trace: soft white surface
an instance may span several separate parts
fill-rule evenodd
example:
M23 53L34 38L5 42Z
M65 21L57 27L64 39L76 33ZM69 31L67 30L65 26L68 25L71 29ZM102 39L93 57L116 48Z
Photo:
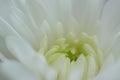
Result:
M48 43L47 44L47 40L52 40L55 35L52 35L57 32L57 37L60 36L60 37L64 35L68 32L74 32L77 34L81 31L91 34L96 33L100 41L100 47L102 47L103 54L101 54L105 57L106 57L102 67L100 71L96 76L91 78L91 76L93 76L96 70L95 60L91 57L90 57L89 61L90 65L89 67L88 76L90 76L90 79L97 80L119 80L120 78L119 74L120 66L120 41L120 6L120 0L108 0L107 3L103 3L107 1L105 0L66 0L67 1L61 0L50 0L52 1L46 0L12 0L12 3L7 0L1 0L0 3L0 50L1 48L3 53L4 52L13 55L17 58L18 62L6 59L1 55L0 54L0 59L5 62L0 62L0 66L4 74L10 77L14 80L38 80L36 79L39 75L39 80L43 78L43 77L47 80L56 80L57 75L56 71L60 71L60 79L77 80L81 79L83 75L84 69L85 64L86 62L83 56L78 59L77 63L73 63L71 64L67 63L67 61L63 56L58 59L54 65L55 68L59 68L55 71L48 65L44 55L43 56L42 51L41 49L40 52L42 53L38 53L37 54L37 50L42 47L46 47ZM100 21L101 25L96 26L98 27L97 29L95 25L100 17ZM65 72L66 68L66 67L70 69L68 73ZM99 33L95 30L98 29ZM10 7L10 4L12 4L12 7ZM12 12L15 15L11 15ZM64 29L65 33L61 31L63 31ZM71 66L72 67L67 67L67 66ZM93 74L90 74L91 71ZM100 11L103 10L102 12ZM79 63L81 64L76 64Z

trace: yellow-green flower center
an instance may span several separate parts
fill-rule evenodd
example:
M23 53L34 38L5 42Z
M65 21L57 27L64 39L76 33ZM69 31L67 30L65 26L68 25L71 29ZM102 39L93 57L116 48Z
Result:
M99 67L100 63L99 54L99 49L96 43L96 37L94 36L88 36L87 34L83 33L80 38L76 38L72 35L69 36L69 37L57 39L52 46L49 47L46 53L46 57L49 64L51 64L55 62L61 55L65 55L67 59L68 57L70 60L70 62L75 61L81 56L82 53L87 59L87 56L93 56L96 60Z

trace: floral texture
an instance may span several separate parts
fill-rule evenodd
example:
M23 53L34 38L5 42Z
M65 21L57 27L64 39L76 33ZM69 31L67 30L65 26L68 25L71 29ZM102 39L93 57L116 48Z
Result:
M120 80L120 75L119 77L120 71L120 33L120 0L1 0L0 3L0 61L0 80Z

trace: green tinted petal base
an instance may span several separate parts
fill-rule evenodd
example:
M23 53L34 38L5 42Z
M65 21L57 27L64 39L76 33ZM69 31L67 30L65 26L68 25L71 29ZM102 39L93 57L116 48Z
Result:
M71 62L75 61L74 62L81 56L82 53L87 59L88 56L92 56L96 59L98 67L100 64L99 53L99 49L97 45L97 41L96 36L88 36L87 34L83 33L82 33L80 38L75 38L74 34L71 33L70 35L65 38L61 38L56 40L54 43L54 45L50 46L46 52L46 57L49 64L51 64L55 62L61 55L65 55L67 59L68 58L70 61Z

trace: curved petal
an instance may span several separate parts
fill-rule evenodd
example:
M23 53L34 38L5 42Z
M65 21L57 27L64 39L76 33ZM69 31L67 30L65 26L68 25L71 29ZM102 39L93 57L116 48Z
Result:
M19 61L25 65L30 69L36 74L39 76L46 78L48 78L45 80L55 80L56 78L56 73L53 69L48 66L44 55L42 54L37 53L25 40L12 36L10 38L9 36L6 40L7 46L8 48L11 52Z
M111 65L100 72L98 76L94 79L92 80L119 80L120 78L119 73L120 75L120 60L119 60L115 62Z
M69 73L69 69L70 65L69 67L70 64L68 59L65 59L67 58L63 55L62 55L57 58L59 59L54 60L54 61L51 65L55 70L56 68L57 73L58 71L58 77L57 75L58 79L59 80L67 80ZM55 55L54 59L56 57ZM62 64L62 65L61 66L61 64Z
M69 73L68 80L78 80L87 79L86 72L86 67L87 69L86 64L86 60L84 56L85 55L81 55L78 59L77 62L72 62L70 65L70 69Z
M114 43L113 39L114 41L114 37L119 31L120 33L120 25L119 27L120 21L120 14L119 16L120 12L120 8L118 7L120 7L119 3L120 5L120 0L108 0L103 9L103 11L101 17L101 23L100 32L101 40L102 44L101 42L102 46L105 46L105 48L107 44L108 45L112 43L113 41Z
M4 38L0 36L0 52L2 52L2 54L5 54L3 55L10 59L15 59L15 57L11 54L10 53L10 52L7 47L6 44L5 39Z
M33 72L28 71L30 70L26 68L26 67L15 61L10 60L6 59L3 55L0 54L0 60L1 58L0 66L0 70L3 72L0 72L1 73L5 76L9 78L9 80L41 80L37 78L38 77L33 74L31 73Z
M83 32L87 32L89 34L95 34L99 26L99 17L104 4L104 1L106 0L89 0L91 1L87 0L77 0L73 1L73 11L74 15L77 20L79 24L80 29L79 27L80 30L81 28Z
M31 29L33 30L33 27L35 31L32 32L39 34L40 33L37 33L39 29L39 24L45 20L46 20L53 25L54 24L57 22L61 22L62 23L64 27L68 27L67 29L71 28L69 27L71 26L77 30L82 30L84 33L84 31L92 34L94 32L95 34L95 30L96 30L98 26L96 28L97 21L99 17L101 10L103 6L104 0L90 0L92 1L84 0L78 0L74 1L70 0L62 1L64 0L57 0L59 1L54 0L48 1L50 0L33 0L35 1L29 0L30 1L24 0L20 1L20 0L17 1L13 0L14 6L12 7L14 7L21 10L26 17L28 22L25 23L32 24L28 26L30 26L32 25ZM79 22L76 23L79 23L79 26L73 25L66 25L66 22L70 23L72 22L69 22L72 20L71 17L72 17ZM24 16L23 19L25 19ZM14 11L16 11L15 9ZM70 19L70 21L68 20Z

